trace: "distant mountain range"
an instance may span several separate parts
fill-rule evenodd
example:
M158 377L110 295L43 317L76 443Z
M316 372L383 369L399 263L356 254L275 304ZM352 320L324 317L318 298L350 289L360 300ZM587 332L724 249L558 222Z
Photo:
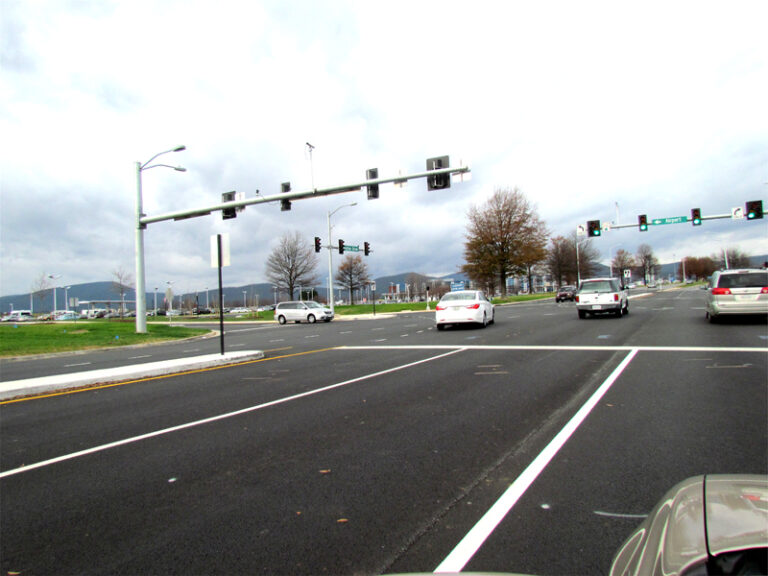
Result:
M65 297L73 304L76 298L78 303L77 307L70 304L69 308L79 310L90 306L96 308L118 308L121 300L120 290L113 281L103 281L72 285L66 290L60 287L56 288L56 311L65 309ZM276 295L271 282L223 288L223 297L225 306L230 307L269 305L274 304ZM36 313L53 311L54 290L50 288L38 295L22 294L0 297L0 312L4 314L13 310L31 310ZM410 272L382 277L375 279L377 297L390 290L406 293L405 283L415 276L436 282L467 281L466 277L460 274L449 275L444 277L433 277ZM218 301L218 288L181 294L173 293L174 308L178 309L180 298L185 308L196 305L202 307L211 306ZM157 297L157 308L163 308L166 295L164 290L146 292L147 309L153 309ZM131 288L125 288L124 295L127 310L134 309L135 291ZM315 299L327 301L327 286L314 286ZM289 298L284 292L276 296L278 301ZM337 298L348 299L342 290L340 296L337 290ZM302 287L306 298L310 287ZM298 299L298 291L293 296Z
M90 306L82 302L92 302L95 308L118 308L121 299L120 292L110 280L73 285L68 290L56 288L56 310L65 309L65 294L71 300L77 298L79 305L71 308L79 310ZM260 283L233 287L223 287L223 293L225 306L232 307L244 306L251 307L274 304L276 295L271 283ZM440 282L467 281L466 277L459 272L443 276L433 276L412 272L409 272L375 278L377 298L390 291L405 294L409 292L405 285L416 277L423 283L435 284ZM13 310L33 310L33 312L47 312L53 310L54 289L50 288L40 295L20 294L0 297L0 313L4 314ZM203 291L180 294L185 308L197 305L203 307L211 305L218 300L218 289L209 289L207 293ZM157 297L157 307L164 307L165 291L158 290L156 295L154 291L146 293L147 309L153 309ZM672 279L677 274L678 262L661 265L657 278ZM322 284L314 287L316 300L327 301L327 288L321 279ZM135 296L134 290L126 287L124 295L127 309L133 309ZM752 267L761 267L768 259L768 255L751 257ZM599 263L595 276L609 276L609 268ZM349 298L342 290L336 293L337 300ZM174 309L179 307L179 294L174 294ZM287 295L283 293L276 296L278 301L288 299ZM306 292L311 287L302 287ZM298 292L293 297L298 298Z

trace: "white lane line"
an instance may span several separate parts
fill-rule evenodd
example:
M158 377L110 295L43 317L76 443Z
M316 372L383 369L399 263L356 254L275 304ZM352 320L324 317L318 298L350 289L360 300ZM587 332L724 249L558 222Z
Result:
M75 367L82 366L91 365L91 362L84 362L80 363L76 363L64 365L64 367L68 368L71 367Z
M128 358L131 360L136 359L140 359L152 357L152 355L146 354L148 355L143 355L135 356Z
M0 479L58 463L159 436L215 422L300 399L392 373L443 358L464 351L460 348L452 351L366 375L334 384L231 412L171 427L105 444L98 446L9 470L0 473Z
M484 515L434 571L435 573L452 572L460 572L526 491L577 429L637 354L638 350L632 350L558 434L509 487L499 499Z
M369 346L364 345L352 346L339 346L338 350L450 350L459 348L469 350L506 350L529 351L614 351L669 352L733 352L768 353L768 347L721 347L703 346L699 347L659 346L622 346L600 345L567 346L547 345L482 345L457 344L453 345L403 345Z

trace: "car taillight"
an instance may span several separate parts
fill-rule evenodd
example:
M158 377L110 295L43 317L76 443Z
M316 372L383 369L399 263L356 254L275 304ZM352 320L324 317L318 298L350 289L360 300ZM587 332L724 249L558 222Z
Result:
M480 305L481 304L477 303L475 304L466 306L467 309L479 309Z
M768 287L763 287L761 290L761 294L768 294Z
M730 295L733 293L727 288L713 288L712 291L712 295Z
M579 295L575 295L575 302L577 302L578 304L579 300Z
M619 300L619 296L618 294L614 294L614 301L618 301Z
M445 310L447 308L444 306L442 306L438 304L437 306L436 304L436 310L439 311Z

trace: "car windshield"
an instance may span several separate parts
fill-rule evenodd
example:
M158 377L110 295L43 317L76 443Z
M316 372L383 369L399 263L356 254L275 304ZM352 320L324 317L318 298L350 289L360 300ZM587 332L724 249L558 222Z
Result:
M597 281L593 282L586 282L582 283L581 288L581 292L612 292L616 291L610 281Z
M442 300L445 301L474 300L478 299L475 292L456 292L454 293L448 293L443 296Z
M719 277L718 287L723 288L760 288L768 286L768 272L760 272L758 273L748 273L726 274Z

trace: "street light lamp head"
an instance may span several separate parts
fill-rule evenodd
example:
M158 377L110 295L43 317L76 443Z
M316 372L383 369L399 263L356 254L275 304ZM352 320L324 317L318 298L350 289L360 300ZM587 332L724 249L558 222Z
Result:
M174 167L174 170L181 172L186 172L186 168L181 166L176 166L178 167Z
M178 152L183 151L187 148L183 145L182 145L173 149L173 152Z

